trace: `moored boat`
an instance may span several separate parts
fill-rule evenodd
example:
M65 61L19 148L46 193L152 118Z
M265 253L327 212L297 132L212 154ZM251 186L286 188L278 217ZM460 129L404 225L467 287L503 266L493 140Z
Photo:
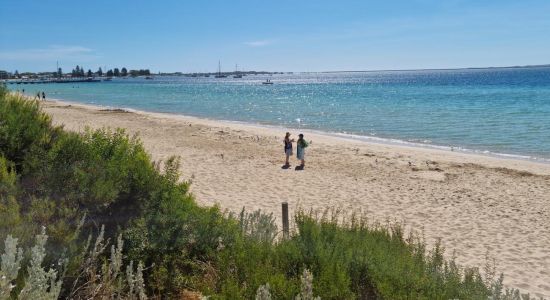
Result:
M221 64L219 60L218 73L219 74L215 75L215 78L225 78L228 76L226 75L221 73Z
M236 63L235 68L235 76L234 74L233 78L241 78L243 77L239 71L238 70L238 66Z

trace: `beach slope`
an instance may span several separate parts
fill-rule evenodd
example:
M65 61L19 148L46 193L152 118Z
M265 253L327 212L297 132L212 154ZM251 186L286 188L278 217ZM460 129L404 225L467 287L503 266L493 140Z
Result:
M518 160L510 160L448 151L371 143L305 131L306 140L313 141L307 151L305 171L294 171L299 162L293 156L291 169L282 169L284 158L282 141L286 129L280 129L165 114L134 112L55 101L42 102L44 110L53 116L54 122L74 131L82 131L87 126L94 128L125 128L129 134L138 134L154 160L164 160L173 155L181 156L183 178L192 181L192 192L200 204L217 205L238 213L244 207L248 210L263 209L279 217L281 202L288 202L292 212L297 207L318 209L337 208L349 213L361 211L377 222L398 221L420 232L430 245L440 238L449 255L454 252L459 264L484 267L486 254L496 259L497 271L505 273L505 284L527 291L533 295L550 297L550 165ZM290 130L297 139L298 130Z

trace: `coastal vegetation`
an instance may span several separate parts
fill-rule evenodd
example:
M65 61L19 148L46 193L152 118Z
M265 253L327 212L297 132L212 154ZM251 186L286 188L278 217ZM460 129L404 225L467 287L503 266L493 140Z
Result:
M151 75L150 69L145 69L129 70L124 67L120 69L118 68L110 69L104 72L101 67L98 70L94 72L90 69L86 71L84 67L77 65L71 71L70 73L63 73L62 68L57 68L56 72L39 72L41 73L26 72L20 73L17 69L12 73L0 70L0 79L11 79L32 78L30 79L39 78L55 78L70 77L74 78L102 76L113 77L125 77L129 76L133 77L140 76L147 76Z
M0 87L0 250L1 254L0 299L112 298L139 299L207 296L212 299L314 299L314 295L326 299L530 299L517 291L504 289L492 263L488 263L482 275L478 268L464 268L445 258L443 246L439 243L429 250L422 239L414 234L405 232L400 224L375 224L362 215L347 215L338 211L312 212L305 210L296 213L293 230L288 238L283 238L279 233L273 217L259 211L234 214L222 211L219 207L201 207L189 192L190 183L179 179L180 160L175 156L163 162L153 162L137 137L128 135L121 129L86 130L82 133L69 132L53 124L50 116L41 111L39 103L8 92L5 87Z

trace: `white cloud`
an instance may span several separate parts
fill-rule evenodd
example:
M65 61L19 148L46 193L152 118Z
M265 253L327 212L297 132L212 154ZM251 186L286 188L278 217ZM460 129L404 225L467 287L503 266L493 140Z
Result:
M98 56L93 49L80 46L52 45L46 48L41 48L27 49L4 51L0 52L0 60L25 61L33 60L31 61L57 60L74 60L87 61L98 57Z
M245 42L244 44L251 47L261 47L273 44L275 42L272 40L256 40L258 41L253 41Z

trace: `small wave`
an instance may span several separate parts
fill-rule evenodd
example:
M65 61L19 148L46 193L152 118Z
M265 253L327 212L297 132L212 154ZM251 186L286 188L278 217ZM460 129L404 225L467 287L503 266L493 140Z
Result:
M343 132L339 133L316 131L316 133L340 137L348 139L384 144L406 146L420 148L424 148L464 153L511 159L524 160L546 163L550 163L550 158L536 156L516 154L503 153L486 150L481 150L471 149L460 146L449 146L439 145L417 142L408 141L390 138L384 138L373 136L367 136L347 133Z

